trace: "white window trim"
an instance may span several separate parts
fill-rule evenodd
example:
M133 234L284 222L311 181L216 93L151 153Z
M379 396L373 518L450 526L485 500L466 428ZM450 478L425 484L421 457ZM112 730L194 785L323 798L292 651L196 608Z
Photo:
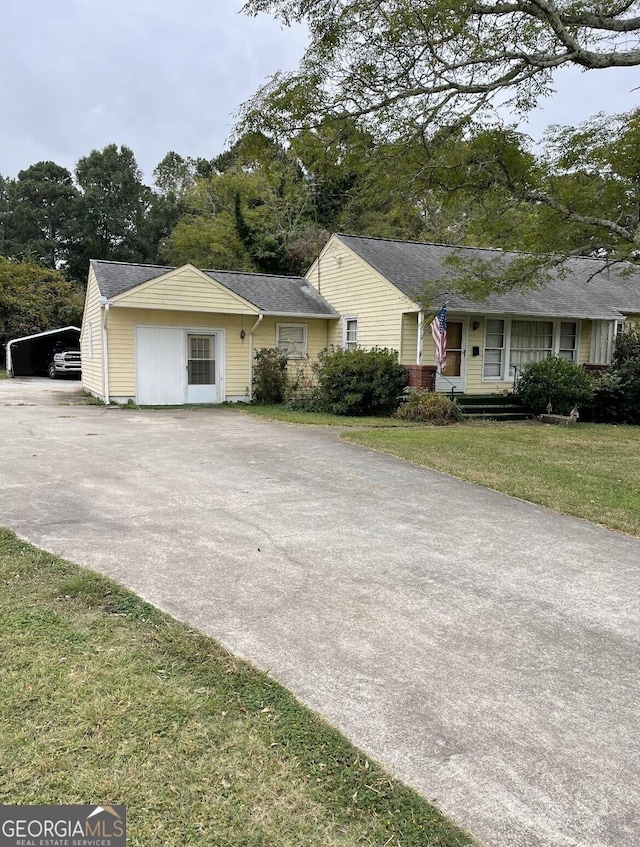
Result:
M357 337L358 331L358 315L342 315L342 345L343 349L347 349L347 325L349 321L356 321L356 349L358 345Z
M281 349L279 344L280 328L303 328L303 349L301 353L292 355L287 354L287 359L301 359L307 357L308 344L307 324L299 323L276 323L276 348Z
M549 322L553 323L551 356L559 356L560 345L561 323L576 323L575 355L575 363L579 363L582 321L578 319L569 317L553 318L537 316L517 315L496 315L484 315L484 331L483 336L481 382L490 383L513 382L513 376L510 372L511 365L510 358L512 321L528 321ZM501 375L497 377L484 377L484 371L487 329L487 320L500 320L504 321L503 343L504 347L503 366Z

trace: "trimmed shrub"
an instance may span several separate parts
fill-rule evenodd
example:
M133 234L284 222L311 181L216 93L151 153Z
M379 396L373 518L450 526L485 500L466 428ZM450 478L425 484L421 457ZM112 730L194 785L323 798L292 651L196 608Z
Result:
M445 395L433 393L423 389L406 389L404 401L394 414L394 417L403 420L430 423L434 425L446 425L456 423L462 420L463 416L458 404Z
M274 348L264 348L256 351L254 355L253 380L253 402L258 405L281 404L285 399L287 387L287 356L281 351Z
M318 382L318 401L326 410L335 414L360 416L389 414L396 408L408 378L406 370L398 364L396 350L374 348L370 350L365 349L324 351L320 354L316 367Z
M537 414L545 413L550 402L554 414L568 415L573 408L589 404L593 396L593 382L577 364L558 357L552 357L541 361L528 364L524 369L515 389L515 393L525 407Z

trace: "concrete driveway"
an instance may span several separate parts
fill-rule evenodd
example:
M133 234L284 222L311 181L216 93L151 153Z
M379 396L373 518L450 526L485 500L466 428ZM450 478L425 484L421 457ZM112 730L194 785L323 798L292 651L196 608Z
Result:
M640 843L640 725L638 672L640 541L338 441L336 431L263 422L232 410L137 411L64 405L79 389L73 384L33 380L0 382L0 424L4 442L0 467L0 522L36 544L116 578L153 603L206 632L269 672L371 754L487 844L503 847L635 845Z

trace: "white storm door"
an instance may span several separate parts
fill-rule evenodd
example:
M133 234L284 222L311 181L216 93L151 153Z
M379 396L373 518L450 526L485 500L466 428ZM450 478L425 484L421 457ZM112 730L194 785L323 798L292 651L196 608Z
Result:
M466 366L466 321L452 320L447 320L446 359L446 364L442 374L438 373L436 379L436 390L445 392L453 390L459 392L465 390L466 376L465 372Z
M135 349L136 373L136 402L140 405L180 405L185 403L185 388L184 333L181 329L166 327L137 327Z
M215 403L219 402L216 348L217 335L212 334L187 334L187 403Z

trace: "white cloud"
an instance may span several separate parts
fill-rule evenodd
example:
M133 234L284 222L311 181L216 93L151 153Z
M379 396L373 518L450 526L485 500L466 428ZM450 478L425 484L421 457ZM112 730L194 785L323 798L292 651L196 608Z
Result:
M265 15L254 19L240 14L234 4L224 0L172 0L159 3L148 0L112 0L107 4L67 0L49 3L26 4L20 0L5 0L3 14L3 50L0 54L0 78L10 82L0 87L0 173L11 176L39 159L52 159L71 169L79 157L112 142L130 145L146 175L171 148L184 155L211 157L221 152L233 125L233 113L273 72L295 69L306 45L304 28L285 29Z

